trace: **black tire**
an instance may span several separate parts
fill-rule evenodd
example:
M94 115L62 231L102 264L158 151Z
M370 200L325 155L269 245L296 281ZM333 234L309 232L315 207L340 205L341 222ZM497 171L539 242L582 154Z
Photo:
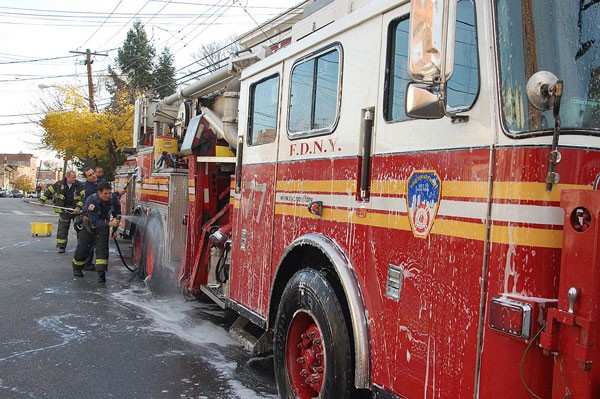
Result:
M304 269L297 272L290 280L285 288L280 302L274 327L274 351L275 375L280 397L286 399L292 399L300 397L309 397L304 394L296 395L296 387L298 383L293 386L287 364L293 364L288 350L293 351L294 347L301 347L295 342L289 343L293 347L288 347L288 337L295 335L290 328L293 321L301 314L306 313L316 322L321 334L322 348L317 348L325 353L324 358L325 367L320 390L318 397L322 399L346 399L351 397L353 390L353 373L350 337L340 302L333 287L322 273L313 269Z

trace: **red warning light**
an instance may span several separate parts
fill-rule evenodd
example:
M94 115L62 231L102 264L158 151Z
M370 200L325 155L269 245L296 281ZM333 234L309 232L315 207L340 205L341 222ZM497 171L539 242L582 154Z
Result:
M531 331L531 324L532 308L530 304L516 301L503 297L497 297L491 301L489 309L489 324L492 329L523 339L529 339Z

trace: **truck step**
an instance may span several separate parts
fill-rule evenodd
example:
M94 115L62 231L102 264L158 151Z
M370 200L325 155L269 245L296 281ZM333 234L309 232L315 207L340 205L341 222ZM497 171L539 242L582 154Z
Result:
M204 286L200 286L200 290L216 304L222 309L225 310L226 308L226 304L224 295L222 285L210 285L206 286L202 285Z
M272 350L272 334L266 332L258 327L243 316L239 316L230 328L229 332L232 337L241 343L244 348L254 356L263 356L269 354Z

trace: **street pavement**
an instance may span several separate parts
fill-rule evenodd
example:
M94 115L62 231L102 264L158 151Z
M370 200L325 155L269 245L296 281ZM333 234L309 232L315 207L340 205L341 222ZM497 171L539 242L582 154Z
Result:
M179 297L156 297L138 280L122 267L116 253L112 250L106 287L97 284L95 272L87 272L84 279L73 279L70 265L76 241L73 231L65 256L55 252L55 236L48 238L31 237L29 224L34 221L56 222L56 217L51 210L28 204L20 199L0 198L0 398L59 398L63 399L112 398L276 398L271 359L253 359L225 332L233 318L212 304L186 301Z

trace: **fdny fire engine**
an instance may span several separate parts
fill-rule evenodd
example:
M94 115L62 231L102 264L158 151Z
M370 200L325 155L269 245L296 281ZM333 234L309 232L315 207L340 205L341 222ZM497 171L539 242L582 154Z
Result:
M234 326L240 335L254 331L254 351L273 351L278 389L282 398L348 398L369 392L378 398L600 398L600 29L600 2L592 0L416 0L332 0L314 1L244 38L248 43L221 68L159 102L141 98L136 107L135 143L138 150L121 169L123 182L135 175L126 199L129 212L140 217L127 227L133 238L134 255L146 280L176 282L185 295L205 295L241 316Z

